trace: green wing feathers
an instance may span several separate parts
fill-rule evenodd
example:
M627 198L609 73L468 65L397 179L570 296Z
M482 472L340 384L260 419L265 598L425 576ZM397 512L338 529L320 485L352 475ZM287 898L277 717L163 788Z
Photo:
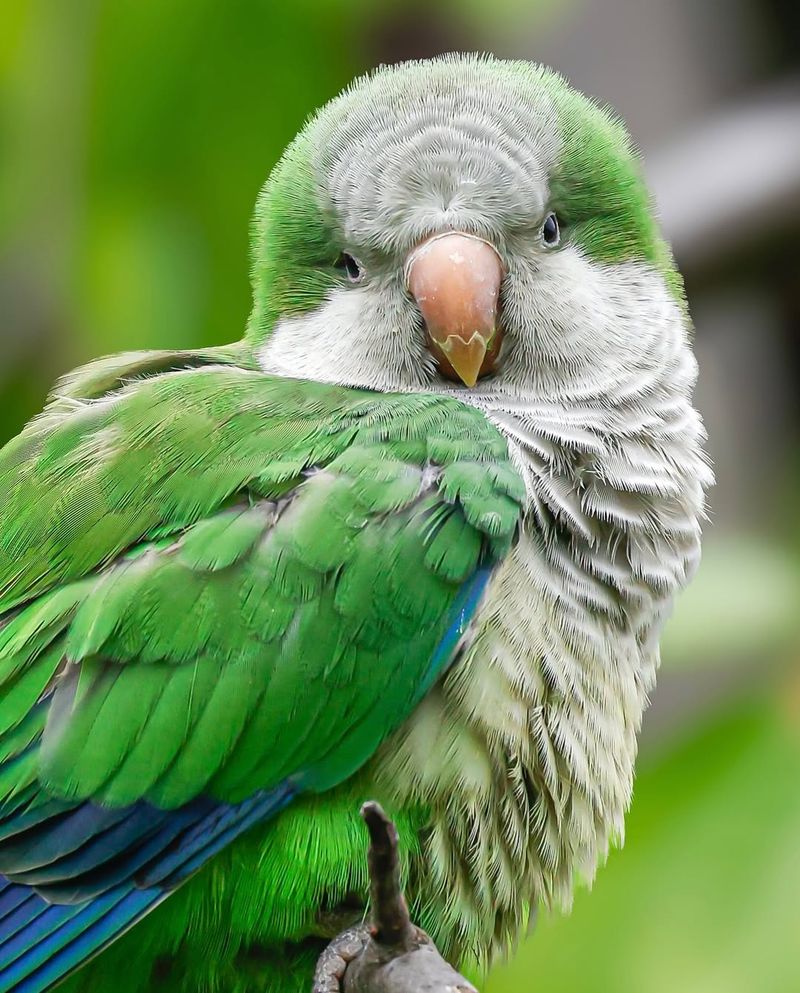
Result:
M19 756L12 782L0 782L0 805L35 791L70 802L88 798L116 807L144 798L161 807L177 807L201 793L232 802L303 770L303 787L322 790L352 773L414 706L428 685L430 665L465 580L506 553L515 533L524 490L502 439L480 412L455 400L425 395L384 395L274 377L232 366L209 365L123 381L115 368L101 370L97 383L113 384L112 391L86 399L91 390L65 391L0 454L0 755ZM57 686L48 717L37 703L52 685ZM41 741L25 766L28 744Z

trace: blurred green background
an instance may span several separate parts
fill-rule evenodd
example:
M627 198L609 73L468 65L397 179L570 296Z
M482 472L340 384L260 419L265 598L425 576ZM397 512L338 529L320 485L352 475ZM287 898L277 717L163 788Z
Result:
M800 10L794 0L479 0L379 3L362 0L293 0L289 3L200 0L6 0L0 29L0 441L10 436L38 409L54 376L93 356L127 348L201 346L238 338L248 311L247 238L250 211L260 183L305 116L359 72L375 64L456 49L482 50L547 62L624 115L642 149L664 223L686 277L701 366L698 400L708 424L717 475L703 566L667 630L660 684L647 718L625 850L613 854L590 893L580 889L571 917L544 919L509 964L495 969L486 993L724 993L796 993L800 987L800 529L798 518L800 325Z

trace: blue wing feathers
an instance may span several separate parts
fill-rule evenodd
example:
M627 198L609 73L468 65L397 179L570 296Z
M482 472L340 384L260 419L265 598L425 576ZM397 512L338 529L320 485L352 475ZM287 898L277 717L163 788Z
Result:
M24 793L17 796L13 805L2 805L0 817L0 852L4 851L4 843L34 826L50 820L57 814L74 809L71 804L58 800L43 800L38 785L34 783Z
M0 899L24 889L30 895L10 911L0 922L0 993L41 993L110 943L168 895L170 891L236 836L289 803L294 789L287 782L274 790L260 793L237 805L211 805L205 801L171 813L151 811L165 817L163 826L155 833L146 848L147 872L140 878L133 879L133 872L142 864L141 851L121 854L127 879L81 903L51 903L31 888L5 879ZM73 882L70 896L80 895L80 885ZM60 891L54 887L46 891L51 897Z
M148 872L146 878L168 889L174 888L221 850L232 840L255 824L275 814L289 804L295 795L295 788L289 780L274 790L254 797L237 806L236 818L227 817L216 824L213 830L204 830L197 837L192 845L182 845L183 855L181 859L159 860L156 873Z
M27 887L13 884L4 877L0 876L0 935L5 935L5 918L31 895L31 890Z
M0 807L0 993L43 993L108 945L167 897L171 891L245 830L285 808L303 785L301 774L268 791L260 791L235 806L201 798L177 810L164 811L142 801L124 810L110 810L88 802L75 806L56 800L45 800L35 786ZM420 699L453 658L484 595L493 567L483 566L464 583L451 610L448 627L433 656L419 691Z
M24 916L16 916L13 922L13 934L10 927L8 937L4 942L4 964L11 965L27 952L31 951L31 958L42 947L46 939L64 924L81 913L83 908L76 906L48 904L45 900L34 893L30 901L23 905L25 912Z
M157 812L160 816L152 828L146 828L133 840L128 848L79 874L46 884L37 886L37 891L52 903L81 903L99 896L119 884L133 880L137 871L163 856L171 844L199 816L190 810L182 809L163 817L163 812Z
M475 615L495 567L482 566L463 584L451 611L451 621L431 660L427 678L421 689L420 695L424 695L443 670L452 660L459 643L465 634L471 621Z
M0 849L0 872L17 876L26 871L54 864L58 866L65 857L81 848L91 839L112 827L129 815L125 809L103 810L88 804L65 811L58 811L55 816L44 818L35 825L18 833Z
M4 943L9 940L25 927L29 922L37 916L40 911L39 898L30 888L25 887L27 895L25 899L17 904L4 918L2 922L2 931Z
M128 928L165 896L164 892L137 890L129 884L113 890L101 897L82 906L65 906L49 904L40 898L39 912L24 928L0 947L0 992L5 993L39 993L63 978Z

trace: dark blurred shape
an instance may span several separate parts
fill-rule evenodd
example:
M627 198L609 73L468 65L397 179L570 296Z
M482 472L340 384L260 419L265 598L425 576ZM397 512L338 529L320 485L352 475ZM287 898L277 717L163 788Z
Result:
M755 99L706 120L647 160L647 172L659 206L667 237L684 268L694 270L729 262L731 258L763 247L766 242L781 241L800 225L800 80L794 79L757 95Z
M469 50L474 42L469 31L461 19L454 15L452 10L423 0L412 0L412 2L391 4L385 14L376 9L366 21L364 47L375 64L385 63L390 64L415 59L428 58L454 51Z

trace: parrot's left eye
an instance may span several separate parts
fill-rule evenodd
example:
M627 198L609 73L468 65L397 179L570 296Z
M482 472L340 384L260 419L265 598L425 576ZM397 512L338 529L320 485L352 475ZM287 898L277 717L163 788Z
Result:
M350 253L342 252L338 258L335 264L337 268L344 270L350 282L356 283L361 281L363 274L363 267Z
M541 233L544 244L549 247L555 247L560 242L560 230L558 220L556 214L551 212L546 218L543 224Z

